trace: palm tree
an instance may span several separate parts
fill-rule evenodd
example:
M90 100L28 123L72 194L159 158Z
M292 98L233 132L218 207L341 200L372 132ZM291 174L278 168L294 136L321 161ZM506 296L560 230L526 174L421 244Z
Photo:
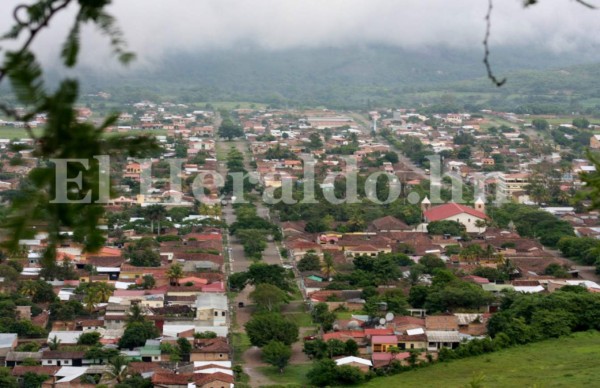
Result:
M331 275L335 273L334 262L333 257L332 255L328 253L324 253L323 260L322 268L322 272L324 273L328 280L330 279Z
M172 264L167 272L167 276L169 277L170 281L171 284L175 283L175 285L179 286L179 279L183 278L184 274L182 265L178 263L173 263L175 264Z
M128 362L125 356L119 355L109 360L107 374L112 380L116 380L117 383L121 383L122 381L126 379L128 371Z
M29 280L24 282L23 282L20 288L20 292L25 295L33 298L37 292L37 288L35 282Z
M478 229L479 234L481 234L481 228L485 227L486 226L486 222L483 220L477 219L479 220L476 220L474 225L475 225Z
M108 300L112 295L114 291L114 287L104 282L99 282L94 285L95 292L97 293L101 302L104 303L108 302Z
M494 247L490 244L488 244L485 251L485 256L487 259L491 259L495 257L496 251Z
M155 232L154 231L154 223L156 220L158 227L157 234L160 235L160 223L166 216L167 212L164 206L160 205L151 205L146 208L145 214L147 218L151 221L151 233Z
M57 338L56 334L48 343L48 348L49 346L50 350L57 350L61 342L61 340Z
M128 318L127 319L127 326L131 325L132 323L139 322L144 322L145 320L141 307L137 304L133 304L131 307Z
M101 300L98 294L94 292L93 291L92 287L89 287L87 292L83 299L83 303L87 311L91 314L93 313L96 307L96 304L101 302Z

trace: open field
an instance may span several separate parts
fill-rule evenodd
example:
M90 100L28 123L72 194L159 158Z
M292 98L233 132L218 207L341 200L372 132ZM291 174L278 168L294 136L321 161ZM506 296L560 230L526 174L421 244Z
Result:
M581 387L596 386L600 378L600 369L597 364L600 357L600 333L596 332L576 333L569 337L517 347L485 355L435 365L389 377L375 379L364 385L368 387L465 387L478 376L483 376L482 387Z
M0 129L0 138L5 139L12 139L19 138L17 139L26 138L30 138L25 129L21 128L17 128L6 126L2 126ZM33 130L35 135L41 134L42 130L38 128Z

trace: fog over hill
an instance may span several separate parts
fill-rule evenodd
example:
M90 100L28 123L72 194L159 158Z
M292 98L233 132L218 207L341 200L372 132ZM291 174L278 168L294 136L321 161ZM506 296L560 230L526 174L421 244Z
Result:
M432 91L445 92L473 92L506 95L518 93L528 96L558 90L578 88L592 89L598 87L598 78L589 75L581 82L580 72L594 72L595 65L583 66L578 65L600 62L600 55L592 51L579 55L564 55L542 50L499 47L492 50L492 62L497 76L509 78L507 84L499 89L486 79L481 47L461 50L444 47L424 47L420 49L405 49L389 46L361 46L339 48L302 48L279 50L267 50L255 47L236 50L202 50L195 53L171 52L148 67L141 66L108 72L98 71L95 67L83 66L78 70L83 79L84 90L92 91L101 89L111 91L124 100L142 98L146 93L176 97L185 101L253 101L280 104L325 105L355 107L365 106L368 102L390 104L408 102L406 96Z

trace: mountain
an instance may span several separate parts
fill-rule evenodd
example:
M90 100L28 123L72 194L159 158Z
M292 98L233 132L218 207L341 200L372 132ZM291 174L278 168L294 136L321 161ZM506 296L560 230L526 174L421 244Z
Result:
M491 62L498 77L508 76L509 81L502 89L495 88L485 77L485 70L482 60L482 49L461 50L444 47L426 47L410 50L386 46L369 47L361 46L338 48L308 48L271 51L253 48L192 53L168 53L150 68L136 67L129 71L103 72L87 69L79 70L87 90L106 89L122 101L131 101L148 96L176 97L183 101L250 101L274 104L323 105L334 107L364 107L368 104L402 104L428 101L429 96L439 93L455 93L459 96L466 93L490 94L494 99L514 95L537 96L555 91L561 92L582 88L590 93L598 81L596 67L582 64L600 60L598 54L574 55L559 55L538 50L507 48L492 49Z

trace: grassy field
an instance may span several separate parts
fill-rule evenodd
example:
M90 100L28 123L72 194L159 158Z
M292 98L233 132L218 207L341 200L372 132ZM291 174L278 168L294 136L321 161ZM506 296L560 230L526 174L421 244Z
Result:
M308 380L305 376L312 367L312 364L298 364L294 365L290 365L284 369L284 373L282 375L277 368L269 366L258 368L262 374L263 374L271 380L279 385L286 386L301 386L303 387L308 386Z
M441 363L428 367L385 378L376 378L363 386L369 387L464 387L479 377L483 378L481 387L581 387L596 386L600 380L600 368L598 362L600 358L600 332L586 332L576 334L570 337L547 341L505 350L490 354L446 363Z
M289 312L284 314L285 317L289 320L295 323L300 327L310 327L314 326L311 316L308 313L304 312Z
M22 128L6 127L2 126L4 127L0 127L0 138L5 139L10 139L19 138L17 139L25 138L29 138L29 136L26 131L26 130ZM36 136L42 133L42 129L37 128L33 130L33 131Z
M234 350L234 363L237 364L242 362L242 357L243 353L251 347L250 341L248 337L245 333L232 333L232 343Z

